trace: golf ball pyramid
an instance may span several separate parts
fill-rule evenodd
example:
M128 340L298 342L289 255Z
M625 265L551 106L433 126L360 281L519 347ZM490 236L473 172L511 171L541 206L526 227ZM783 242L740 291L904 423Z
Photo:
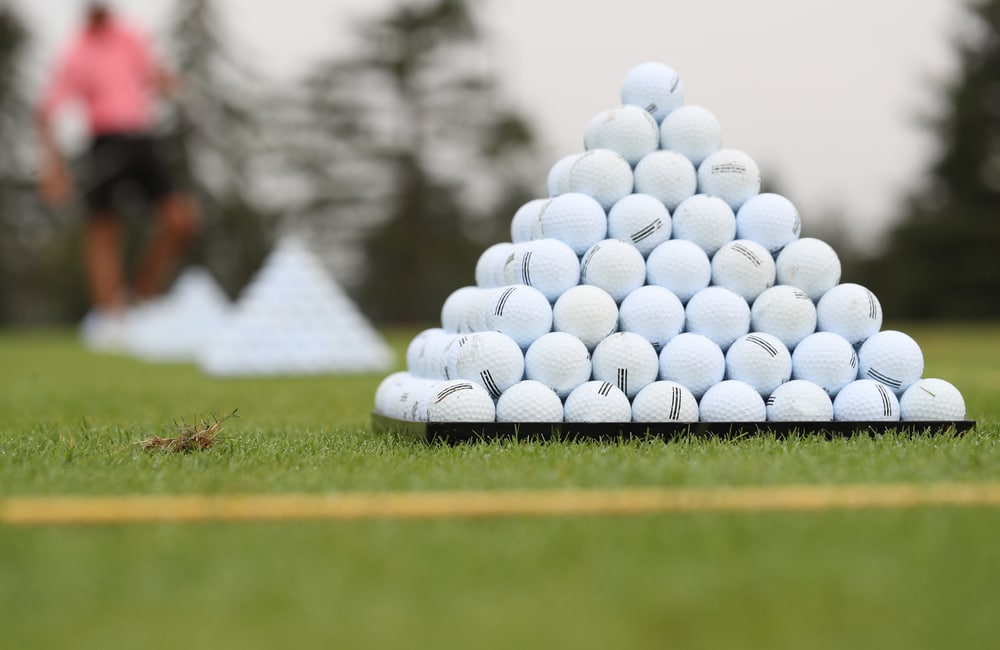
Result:
M720 122L708 108L685 104L685 87L678 72L663 63L646 62L627 72L621 87L621 104L596 112L583 130L584 149L557 159L544 180L546 195L529 200L512 215L509 240L485 248L475 266L475 286L457 287L441 307L441 325L418 333L406 351L407 369L385 377L375 393L375 412L388 417L423 422L708 422L951 421L965 418L965 401L957 388L943 379L923 378L923 355L918 343L901 331L883 330L880 300L865 286L842 281L840 259L832 247L817 238L799 238L803 220L794 203L780 194L761 192L761 170L748 153L724 143Z

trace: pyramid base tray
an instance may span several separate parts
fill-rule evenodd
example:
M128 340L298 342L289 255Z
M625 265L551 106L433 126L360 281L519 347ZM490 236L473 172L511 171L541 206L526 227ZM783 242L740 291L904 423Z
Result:
M635 439L660 439L666 441L683 438L715 438L731 440L773 435L779 439L797 435L816 435L831 439L862 435L873 436L890 432L908 435L930 435L953 436L961 435L975 428L976 420L947 421L847 422L781 422L615 423L547 423L531 422L511 423L491 422L481 423L459 422L417 422L395 419L372 413L372 423L376 432L391 433L428 442L449 444L488 441L498 439L523 440L592 440L605 442Z

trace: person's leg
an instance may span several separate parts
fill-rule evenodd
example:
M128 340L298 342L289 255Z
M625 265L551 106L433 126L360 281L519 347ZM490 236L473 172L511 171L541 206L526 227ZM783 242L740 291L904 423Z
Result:
M88 219L85 230L84 261L93 305L96 309L107 312L119 312L124 309L125 299L122 265L122 225L120 220L110 213L102 212L93 215Z
M179 192L173 192L160 199L157 205L156 225L138 266L134 288L137 298L144 299L156 296L164 290L168 278L196 232L198 223L198 216L191 198Z

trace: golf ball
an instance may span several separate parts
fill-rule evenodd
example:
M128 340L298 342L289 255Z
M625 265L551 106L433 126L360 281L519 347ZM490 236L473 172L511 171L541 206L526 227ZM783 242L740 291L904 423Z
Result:
M648 154L637 163L634 173L635 192L651 195L658 199L671 211L675 210L680 203L695 194L697 187L697 174L694 166L686 157L677 152L659 150Z
M536 339L525 353L525 375L527 379L539 381L555 391L558 396L564 399L574 388L591 379L592 373L591 355L585 344L573 335L563 332L550 332Z
M741 151L733 149L722 149L711 154L702 161L697 170L698 192L722 198L735 211L746 201L760 192L761 180L759 168L750 156Z
M496 403L496 421L501 422L563 422L563 405L558 395L550 388L539 381L525 380L513 385L503 392Z
M593 379L613 383L631 399L643 388L657 379L659 368L658 356L652 345L644 338L631 332L618 332L607 337L596 346L592 356Z
M706 253L696 244L686 240L674 239L660 244L650 253L646 261L646 282L650 285L656 285L666 288L676 295L682 302L686 302L697 293L708 286L711 280L711 263Z
M818 421L832 421L834 413L832 401L827 392L821 387L811 382L803 380L791 380L777 387L766 400L767 420L775 422Z
M630 422L632 417L631 405L627 396L619 388L608 382L594 380L582 384L573 390L565 400L564 411L564 418L566 422Z
M632 421L637 422L653 423L658 422L697 422L699 418L699 409L697 400L687 388L677 382L667 381L657 381L648 385L638 392L632 402Z
M900 412L902 420L953 421L963 420L966 415L966 407L963 397L957 388L945 380L934 378L925 378L915 382L905 391L900 399Z
M899 402L895 394L883 384L867 379L861 379L849 383L840 390L833 401L834 413L834 419L838 421L896 421L900 420Z
M699 403L699 412L701 421L708 422L762 422L766 420L766 407L764 401L758 392L750 385L738 380L725 380L709 388L702 397Z
M700 106L689 105L677 108L665 117L660 125L660 149L675 151L685 156L697 167L707 156L720 149L722 142L722 127L714 114Z
M659 62L645 62L632 68L627 74L622 83L620 97L623 104L638 106L651 114L657 122L661 122L669 113L683 104L684 96L684 86L679 74L671 67Z
M660 379L676 382L688 388L695 397L700 398L712 386L723 381L726 367L724 353L712 340L702 335L690 333L681 333L669 341L662 349L659 357Z
M697 194L682 202L672 214L672 236L676 239L688 240L698 245L709 256L713 255L725 244L733 240L736 233L736 220L733 211L726 202L719 198L703 194Z
M664 204L656 198L649 195L639 194L630 194L619 201L610 209L607 219L607 233L609 238L616 239L630 243L645 257L659 244L669 239L671 235L671 221L669 212Z

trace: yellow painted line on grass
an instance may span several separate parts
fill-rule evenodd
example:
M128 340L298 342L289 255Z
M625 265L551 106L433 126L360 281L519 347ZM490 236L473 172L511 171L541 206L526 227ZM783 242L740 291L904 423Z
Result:
M1000 507L1000 483L972 484L935 484L794 486L599 490L595 489L515 491L346 493L274 495L204 495L97 497L75 496L47 497L17 497L0 500L0 523L23 525L120 524L152 522L291 521L322 520L414 520L570 516L620 516L668 513L741 512L807 512L837 510L883 509L954 506Z

